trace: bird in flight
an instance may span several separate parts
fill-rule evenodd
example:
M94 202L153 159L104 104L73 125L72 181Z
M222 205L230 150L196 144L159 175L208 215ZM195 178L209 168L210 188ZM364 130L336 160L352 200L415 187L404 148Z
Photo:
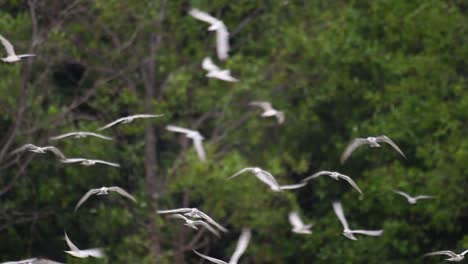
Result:
M309 229L314 225L312 224L304 224L299 215L298 212L294 211L292 212L290 212L288 216L289 217L289 221L293 228L292 227L292 232L299 234L310 234L313 232Z
M53 146L49 146L41 147L31 144L25 144L19 148L13 151L12 151L10 155L13 155L19 153L19 152L28 151L42 154L47 152L48 151L52 152L54 154L61 159L66 159L65 155L57 148Z
M244 253L247 248L248 245L251 238L251 233L250 229L244 228L243 228L240 236L237 243L236 248L229 261L230 262L226 262L215 258L210 257L206 255L202 254L195 250L193 250L197 255L213 263L222 264L237 264L240 258Z
M198 156L201 161L206 161L206 156L205 151L203 147L202 140L203 142L204 138L198 131L184 128L176 126L170 125L169 125L165 128L169 131L173 132L184 133L187 138L191 138L193 141L194 146Z
M72 243L68 236L66 232L65 233L65 239L67 244L70 249L69 251L65 251L66 253L79 258L84 258L91 257L100 258L104 257L104 254L101 248L95 248L91 249L81 250L75 245Z
M224 22L214 17L207 13L193 7L189 12L189 16L190 15L196 19L210 24L209 31L216 31L216 43L217 55L220 60L224 60L228 58L229 46L229 32Z
M119 123L126 124L131 122L136 119L143 118L151 118L164 116L162 114L158 115L148 114L136 114L138 115L134 115L120 118L98 129L99 131L104 130L115 125Z
M263 109L262 117L272 117L272 116L276 117L277 120L279 124L280 124L284 123L285 117L284 118L284 113L273 108L270 102L264 101L252 101L254 102L250 102L249 105L259 107Z
M37 56L34 54L26 54L16 55L13 45L5 38L1 35L0 36L0 41L4 47L7 53L7 57L4 57L0 59L4 62L11 63L19 61L23 58Z
M178 208L180 209L164 210L158 210L157 213L160 214L182 214L188 217L199 219L202 219L206 221L210 224L214 226L223 232L228 232L228 230L215 221L210 217L206 214L200 210L196 208Z
M229 177L229 179L231 179L237 176L246 172L251 172L261 181L269 186L272 191L279 192L284 191L282 190L297 189L303 187L307 184L307 182L291 185L279 185L275 178L268 172L260 168L256 167L248 167L241 170L235 174Z
M211 78L213 78L229 82L235 82L239 81L239 80L231 76L231 74L230 70L222 70L216 65L213 62L210 57L206 57L202 62L202 68L207 71L206 77Z
M198 227L196 226L202 226L218 237L220 237L220 235L218 231L214 229L214 228L204 221L202 220L192 220L186 217L181 214L174 214L169 216L170 218L174 218L181 219L185 221L185 225L194 229L198 230Z
M348 182L349 184L361 194L362 194L362 192L355 182L348 176L337 172L327 171L320 171L302 180L304 182L306 182L312 179L314 179L318 177L323 175L327 175L334 179L338 181L341 178Z
M378 143L386 143L388 144L392 147L401 155L406 159L406 157L399 147L394 143L391 139L384 135L380 135L382 136L373 137L361 138L356 138L350 143L342 154L340 158L340 160L342 164L345 162L355 149L363 145L368 145L373 148L381 147L382 146Z
M468 249L463 252L459 254L457 254L449 250L444 250L442 251L437 251L428 253L424 255L425 257L429 256L440 255L445 255L449 257L450 258L444 260L455 262L459 262L463 260L466 253L468 253Z
M343 231L343 235L352 240L357 240L357 238L353 235L356 234L360 234L370 236L381 236L383 232L383 230L351 230L348 225L346 218L345 218L341 202L333 202L333 208L336 215L343 226L344 230Z
M63 134L53 137L49 138L52 140L57 140L69 137L80 138L85 138L89 136L91 136L99 138L106 140L113 140L113 138L96 133L92 132L80 131L76 131L78 132L72 132Z
M120 167L120 165L116 163L109 162L101 160L92 159L76 158L69 158L60 160L62 163L79 163L85 166L90 166L94 165L98 163L107 165L115 167Z
M90 196L95 195L107 195L109 191L117 192L119 194L133 201L134 202L136 202L136 199L126 191L123 189L119 187L115 186L111 187L104 187L92 189L87 192L79 201L75 207L75 212Z
M12 261L4 262L0 263L1 264L30 264L35 263L35 261L39 259L36 258L29 258L31 259L27 259L18 261Z
M418 199L431 199L435 198L434 196L424 195L420 195L413 197L406 193L401 191L395 190L392 191L406 198L407 199L409 204L416 204Z

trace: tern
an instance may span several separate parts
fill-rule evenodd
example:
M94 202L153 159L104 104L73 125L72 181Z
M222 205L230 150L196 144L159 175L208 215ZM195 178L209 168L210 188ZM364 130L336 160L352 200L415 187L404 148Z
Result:
M392 147L401 155L406 159L406 157L402 151L400 149L391 139L384 135L380 135L382 136L373 137L361 138L356 138L350 143L342 154L340 158L341 163L343 164L357 147L364 145L368 145L373 148L381 147L382 146L378 143L386 143L390 145Z
M82 131L78 131L76 132L72 132L63 134L53 137L49 138L52 140L57 140L69 137L80 138L85 138L89 136L91 136L99 138L106 140L113 140L113 138L102 135L97 133L91 132Z
M4 47L7 53L7 57L4 57L0 59L4 62L11 63L19 61L23 58L37 56L34 54L26 54L16 55L13 45L5 38L1 35L0 36L0 41Z
M291 185L279 185L274 177L268 172L260 168L256 167L248 167L243 169L235 174L229 177L229 179L231 179L237 176L246 172L251 172L261 181L268 185L272 191L279 192L283 191L284 190L295 189L303 187L307 184L307 182Z
M53 153L58 157L61 159L66 159L65 155L57 148L53 146L49 146L41 147L31 144L26 144L11 152L11 155L16 154L23 151L28 151L42 154L47 152L45 151L49 151Z
M189 11L189 15L197 19L210 24L209 31L216 31L216 38L217 46L216 44L217 51L217 55L220 60L224 60L228 58L229 46L229 32L224 22L214 17L207 13L195 8L193 8Z
M434 196L424 195L420 195L413 197L406 193L401 191L395 190L392 191L406 198L407 199L409 204L416 204L418 199L431 199L435 198Z
M459 262L463 260L466 253L468 253L468 249L463 252L459 254L457 254L449 250L444 250L442 251L437 251L428 253L424 255L425 257L429 256L440 255L446 255L450 258L444 260L455 262Z
M192 220L186 217L181 214L174 214L168 217L174 218L181 219L185 221L185 225L194 229L198 230L198 227L196 226L202 226L218 237L220 237L220 236L219 232L209 225L209 224L202 220Z
M282 124L284 121L285 120L284 113L273 108L270 102L264 101L252 101L254 102L250 102L249 105L254 106L256 106L262 108L264 112L263 112L261 116L264 117L272 117L272 116L276 117L277 120L279 124Z
M199 219L203 219L223 232L228 232L228 230L215 221L210 217L206 214L200 210L196 208L178 208L180 209L164 210L158 210L157 213L160 214L176 214L181 213L186 216L193 218Z
M355 189L361 194L362 194L362 192L355 182L348 176L337 172L327 171L320 171L302 180L304 182L306 182L312 179L314 179L318 177L323 175L327 175L336 180L339 181L340 178L344 179L346 181Z
M109 162L101 160L92 159L76 158L69 158L60 160L62 163L79 163L85 166L90 166L94 165L98 163L107 165L115 167L120 167L120 165L116 163Z
M231 76L231 74L230 70L222 70L216 65L213 62L210 57L206 57L202 62L202 68L207 71L206 77L211 78L213 78L229 82L236 82L239 80Z
M63 251L75 257L81 258L85 258L90 257L100 258L104 257L104 254L101 248L95 248L91 249L81 250L71 242L71 241L68 237L66 231L65 234L65 238L66 242L70 249L69 251Z
M194 146L198 156L201 161L206 161L206 156L205 151L203 147L202 140L203 142L204 138L198 131L184 128L176 126L171 125L167 125L169 126L166 126L166 130L173 132L183 133L185 134L187 138L191 138L193 141Z
M115 186L111 187L104 187L92 189L87 192L79 201L75 207L75 211L92 195L107 195L109 191L117 192L119 194L133 201L134 202L136 202L136 199L122 188Z
M120 118L98 129L98 131L104 130L115 125L119 123L126 124L131 122L136 119L141 118L151 118L164 116L162 114L158 115L148 114L136 114L138 115L134 115Z
M214 258L202 254L195 250L193 250L197 255L213 263L222 264L237 264L241 256L242 256L246 249L248 245L251 238L251 233L250 229L244 228L243 228L240 236L237 243L236 248L229 261L230 262L227 262Z
M378 236L382 235L383 231L384 230L351 230L348 225L346 218L345 218L341 202L333 202L333 207L334 211L342 225L343 225L344 230L343 231L343 235L352 240L357 240L357 238L353 235L356 234L360 234L370 236Z
M314 225L312 224L304 224L299 215L297 212L294 211L289 213L289 221L293 228L292 227L292 232L300 234L310 234L313 232L309 229Z

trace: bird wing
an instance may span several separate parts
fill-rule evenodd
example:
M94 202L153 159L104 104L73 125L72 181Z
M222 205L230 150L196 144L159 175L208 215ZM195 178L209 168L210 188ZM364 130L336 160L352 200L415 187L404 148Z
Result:
M180 214L175 214L168 216L171 218L181 219L187 222L188 222L189 219L184 216Z
M202 68L207 71L210 72L215 72L220 71L220 68L216 65L213 62L210 57L205 57L202 62Z
M97 258L103 258L105 255L103 251L103 249L99 248L93 248L91 249L81 250L81 252L90 256Z
M157 213L160 214L164 214L181 213L186 213L191 211L193 209L191 208L178 208L180 209L164 210L158 210Z
M60 162L65 163L76 163L85 161L88 159L80 158L68 158L60 160Z
M468 250L464 250L466 251L463 251L460 255L464 256L467 252L468 254Z
M34 54L21 54L16 56L19 58L34 57L37 55Z
M224 60L228 58L229 46L229 33L226 26L221 22L222 23L220 27L216 30L216 45L217 55L220 60Z
M294 228L301 228L305 225L304 224L300 218L298 213L294 211L292 212L290 212L288 216L289 216L289 221Z
M270 186L270 188L274 189L278 189L280 190L281 188L277 181L276 180L269 172L263 170L255 174L255 176L260 180L266 184Z
M195 250L193 250L195 254L196 253L199 256L213 263L220 264L228 264L228 263L218 259L202 254Z
M266 101L253 101L249 103L249 105L254 106L260 107L265 111L273 110L271 103Z
M339 177L345 180L346 181L355 189L361 194L362 194L362 191L361 190L351 177L347 176L348 175L339 174Z
M384 135L381 135L376 137L376 142L383 142L388 144L393 147L396 151L406 159L406 157L399 147L394 143L391 139Z
M221 80L229 82L235 82L239 81L239 80L231 76L231 74L229 70L219 70L221 71L217 71L211 72L206 76L210 78L215 78Z
M190 15L196 19L208 23L212 25L222 22L218 19L212 16L206 12L200 10L195 8L193 8L189 11L189 15Z
M186 134L190 134L196 132L195 130L192 130L180 127L179 126L167 125L166 128L166 130L173 132L177 132Z
M79 201L75 207L75 212L90 196L99 192L99 189L92 189L88 191Z
M115 125L116 124L121 122L129 118L127 117L123 117L121 118L120 118L104 126L99 128L98 131L104 130L110 127Z
M281 191L282 190L286 190L297 189L305 186L306 184L307 186L307 182L302 182L302 183L290 185L284 185L280 186Z
M236 248L229 261L229 264L237 264L240 257L242 256L246 249L248 245L251 238L251 230L247 228L243 228L240 236L237 243Z
M104 164L115 167L120 167L120 165L116 163L109 162L101 160L93 160L94 162Z
M104 136L104 135L92 132L81 132L87 135L93 136L96 137L107 140L113 140L113 138L112 137Z
M66 159L65 155L57 148L53 146L47 146L43 148L44 150L53 152L53 153L61 159Z
M277 111L276 116L277 120L279 124L283 124L285 120L285 117L284 112L280 111Z
M347 146L345 150L342 154L340 158L340 160L342 164L345 162L355 149L362 145L367 143L367 140L362 138L356 138Z
M193 221L194 226L195 225L199 225L203 226L212 233L218 237L220 237L220 235L218 231L216 230L211 226L207 223L201 220L195 220L197 221Z
M228 178L229 179L231 179L238 176L239 175L244 173L248 171L252 171L254 169L249 167L247 168L245 168L236 173Z
M198 156L201 161L205 162L206 160L206 155L202 142L202 138L194 138L193 140L194 146L196 150Z
M127 118L135 119L138 118L151 118L164 116L161 114L156 115L152 114L135 114L137 115L128 116Z
M71 136L78 134L80 132L69 132L71 133L67 133L63 134L53 137L50 138L50 140L57 140L65 138Z
M413 198L417 200L422 199L431 199L435 198L434 196L426 195L419 195Z
M123 196L135 202L136 202L136 199L130 194L122 188L117 186L112 186L114 187L110 187L109 186L108 191L114 191Z
M198 211L198 215L207 221L207 222L216 227L220 230L224 232L228 232L228 230L215 221L209 216L203 212L199 210Z
M318 172L314 174L303 179L302 182L305 182L318 177L324 175L328 175L332 173L329 171L321 171L319 172Z
M400 195L405 197L405 198L409 199L414 198L412 197L408 194L404 192L396 190L391 190L394 192Z
M4 262L0 263L1 264L28 264L32 263L38 259L36 258L29 258L31 259L27 259L18 261L12 261Z
M0 41L4 47L6 51L8 56L16 56L13 45L5 38L1 35L0 36Z
M456 257L456 254L453 252L448 250L445 250L441 251L437 251L428 253L423 256L443 255L446 255L452 257Z
M343 209L341 203L342 202L333 202L333 208L335 213L339 220L342 224L344 228L345 229L349 229L349 227L346 219L344 215Z
M65 239L68 246L72 251L79 252L80 250L77 246L72 243L68 236L66 232L64 232L65 236Z
M354 234L354 233L366 235L371 236L378 236L382 235L383 231L384 230L352 230L349 232Z
M32 148L39 148L35 145L31 144L26 144L14 150L9 154L12 155L13 155L20 152L31 149Z

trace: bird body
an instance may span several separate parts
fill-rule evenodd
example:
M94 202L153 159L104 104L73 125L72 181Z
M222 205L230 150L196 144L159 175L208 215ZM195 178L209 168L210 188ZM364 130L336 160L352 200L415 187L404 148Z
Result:
M104 187L92 189L87 192L79 201L75 207L75 212L90 196L95 195L106 195L110 192L108 191L116 192L121 195L133 201L134 202L136 202L136 199L126 191L123 189L117 186L112 186L114 187Z
M353 235L356 234L360 234L370 236L380 236L383 234L383 230L351 230L344 215L343 209L341 203L342 202L333 202L333 207L334 211L342 225L343 225L343 235L348 238L352 240L357 240L357 238Z
M264 101L252 101L254 102L250 102L249 105L259 107L263 109L262 117L276 117L279 124L280 124L284 123L285 117L284 118L284 113L273 108L270 102Z
M7 53L7 57L5 57L1 58L2 61L7 63L11 63L19 61L23 58L36 56L34 55L36 54L24 54L18 55L15 53L13 45L5 38L1 35L0 36L0 41L4 47Z
M304 224L304 223L300 218L298 213L296 212L290 212L288 216L289 217L289 221L293 228L292 227L292 232L299 234L310 234L313 232L309 229L314 225L312 224Z
M303 187L307 184L306 182L298 183L300 184L288 185L279 185L275 178L268 172L258 167L248 167L241 170L235 174L229 177L229 179L231 179L237 176L246 172L251 172L261 181L269 186L272 191L276 192L280 192L284 190L297 189Z
M202 68L207 71L206 77L211 78L213 78L229 82L236 82L239 80L231 76L231 74L230 70L222 70L216 65L213 62L210 57L206 57L202 62Z
M387 143L406 159L406 157L399 147L394 143L391 139L384 135L380 135L382 136L373 137L361 138L356 138L350 143L342 154L340 158L340 160L342 164L347 160L354 150L360 146L364 145L368 145L373 148L376 148L381 147L381 143Z
M51 152L61 159L66 159L65 155L57 148L53 146L49 146L41 147L31 144L26 144L11 152L11 155L13 155L23 151L28 151L36 153L43 154L49 151Z
M167 125L169 126L166 126L166 130L173 132L181 133L185 134L186 137L192 139L196 151L199 158L202 162L206 161L206 155L202 142L204 138L198 131L184 128L176 126L171 125Z
M341 178L348 182L349 184L361 194L362 194L362 191L361 190L355 182L348 176L337 172L327 171L320 171L302 180L304 182L306 182L312 179L314 179L320 176L325 175L326 175L338 181Z
M97 133L84 131L75 131L77 132L72 132L63 134L58 136L52 137L49 139L53 140L57 140L69 137L80 138L85 138L89 136L91 136L107 140L113 140L113 138L102 135Z
M79 163L82 165L86 166L90 166L98 164L98 163L108 165L114 167L120 167L120 165L116 163L109 162L101 160L92 159L76 158L68 158L66 159L62 159L61 162L64 163Z
M98 131L104 130L115 125L119 123L126 124L131 122L135 120L135 119L144 118L149 118L160 117L164 115L144 114L136 114L138 115L134 115L120 118L98 129Z
M466 253L468 253L468 249L463 252L459 254L454 253L453 251L448 250L445 250L441 251L437 251L428 253L424 255L425 257L429 256L440 255L447 255L449 258L445 260L455 262L459 262L463 260Z

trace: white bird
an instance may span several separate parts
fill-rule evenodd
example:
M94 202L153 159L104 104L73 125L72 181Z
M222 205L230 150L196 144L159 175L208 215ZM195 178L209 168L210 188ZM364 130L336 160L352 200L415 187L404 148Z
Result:
M107 165L115 167L120 167L120 165L116 163L109 162L101 160L92 159L76 158L68 158L60 160L63 163L79 163L85 166L90 166L94 165L98 163Z
M165 128L169 131L173 132L184 133L186 137L192 139L193 141L194 146L198 156L201 161L206 161L206 156L205 151L203 147L202 140L203 142L204 138L198 131L184 128L176 126L170 125L169 125Z
M207 221L210 224L214 226L223 232L228 232L228 230L215 221L210 217L206 214L200 210L196 208L178 208L180 209L164 210L158 210L157 213L160 214L179 214L181 213L189 217L199 219L203 219Z
M136 119L141 118L151 118L164 116L162 114L158 115L148 114L136 114L138 115L134 115L120 118L98 129L98 131L100 131L106 129L119 123L126 124L131 122Z
M308 183L304 182L302 183L291 185L279 185L274 177L268 172L260 168L256 167L248 167L243 169L235 174L229 177L229 179L231 179L237 176L246 172L251 172L261 181L268 185L272 191L279 192L283 190L297 189L303 187Z
M206 255L202 254L195 250L193 250L197 255L213 263L222 264L237 264L241 256L242 256L246 249L248 245L251 238L251 233L250 229L244 228L243 228L240 236L238 240L236 248L229 261L230 262L226 262L215 258L210 257Z
M214 17L207 13L193 7L189 12L190 15L196 19L197 19L210 24L209 31L216 31L216 38L217 46L216 44L217 51L217 55L220 60L224 60L228 58L229 46L229 32L224 22Z
M406 157L402 151L400 149L391 139L384 135L383 135L375 137L359 138L354 139L351 143L350 143L342 154L340 158L341 163L343 164L357 147L364 145L368 145L373 148L381 147L382 146L378 143L386 143L393 147L396 151L406 159Z
M4 262L0 263L1 264L30 264L34 263L37 259L38 258L29 258L31 259L27 259L18 261L12 261Z
M93 136L99 138L107 140L113 140L113 138L102 135L97 133L91 132L82 131L78 131L76 132L72 132L63 134L53 137L49 138L52 140L57 140L73 136L75 138L85 138L89 136Z
M343 225L344 230L343 231L343 235L352 240L357 240L357 238L353 235L356 234L361 234L369 236L378 236L382 235L383 231L384 230L351 230L348 225L346 218L345 218L341 202L333 202L333 207L334 211L342 225Z
M81 250L71 242L71 241L68 237L66 231L65 234L65 239L67 244L70 249L69 251L63 251L75 257L81 258L85 258L90 257L100 258L104 257L104 254L101 248L95 248L91 249Z
M304 223L300 218L299 214L295 211L289 213L289 221L293 228L292 227L292 232L300 234L310 234L312 233L310 229L313 225L314 224L304 224Z
M104 187L92 189L87 192L79 201L75 207L75 211L92 195L107 195L109 191L113 191L133 201L134 202L136 202L136 199L122 188L115 186L111 187Z
M302 180L304 182L306 182L312 179L314 179L318 177L323 175L327 175L336 180L339 181L340 178L344 179L346 181L355 189L361 194L362 194L362 192L355 182L348 176L337 172L327 171L320 171Z
M222 70L216 65L213 62L210 57L205 57L202 63L202 68L207 71L206 77L211 78L213 78L229 82L236 82L239 80L231 76L231 74L230 70Z
M16 55L13 45L5 38L1 35L0 36L0 41L4 47L7 53L7 57L4 57L0 59L4 62L11 63L19 61L23 58L28 57L32 57L37 55L33 54L26 54Z
M416 204L418 199L431 199L435 198L434 196L424 195L420 195L413 197L406 193L401 191L395 190L392 191L406 198L407 199L409 204Z
M449 258L444 260L455 262L459 262L463 260L466 253L468 253L468 249L463 252L459 254L457 254L449 250L444 250L442 251L437 251L428 253L423 256L427 257L425 256L443 255L447 255Z
M65 155L57 148L53 146L49 146L41 147L31 144L26 144L11 152L11 155L13 155L23 151L28 151L42 154L47 152L45 151L49 151L53 153L58 157L61 159L66 159Z
M256 106L262 108L264 112L263 112L261 116L264 117L272 117L272 116L276 117L277 120L279 124L282 124L284 121L285 120L284 113L273 108L270 102L264 101L252 101L254 102L250 102L249 105L254 106Z
M181 219L185 221L185 225L194 229L198 230L198 227L196 226L202 226L214 234L218 237L220 237L220 236L219 232L209 225L209 224L202 220L192 220L188 218L187 218L181 214L174 214L169 216L170 218L174 218Z

